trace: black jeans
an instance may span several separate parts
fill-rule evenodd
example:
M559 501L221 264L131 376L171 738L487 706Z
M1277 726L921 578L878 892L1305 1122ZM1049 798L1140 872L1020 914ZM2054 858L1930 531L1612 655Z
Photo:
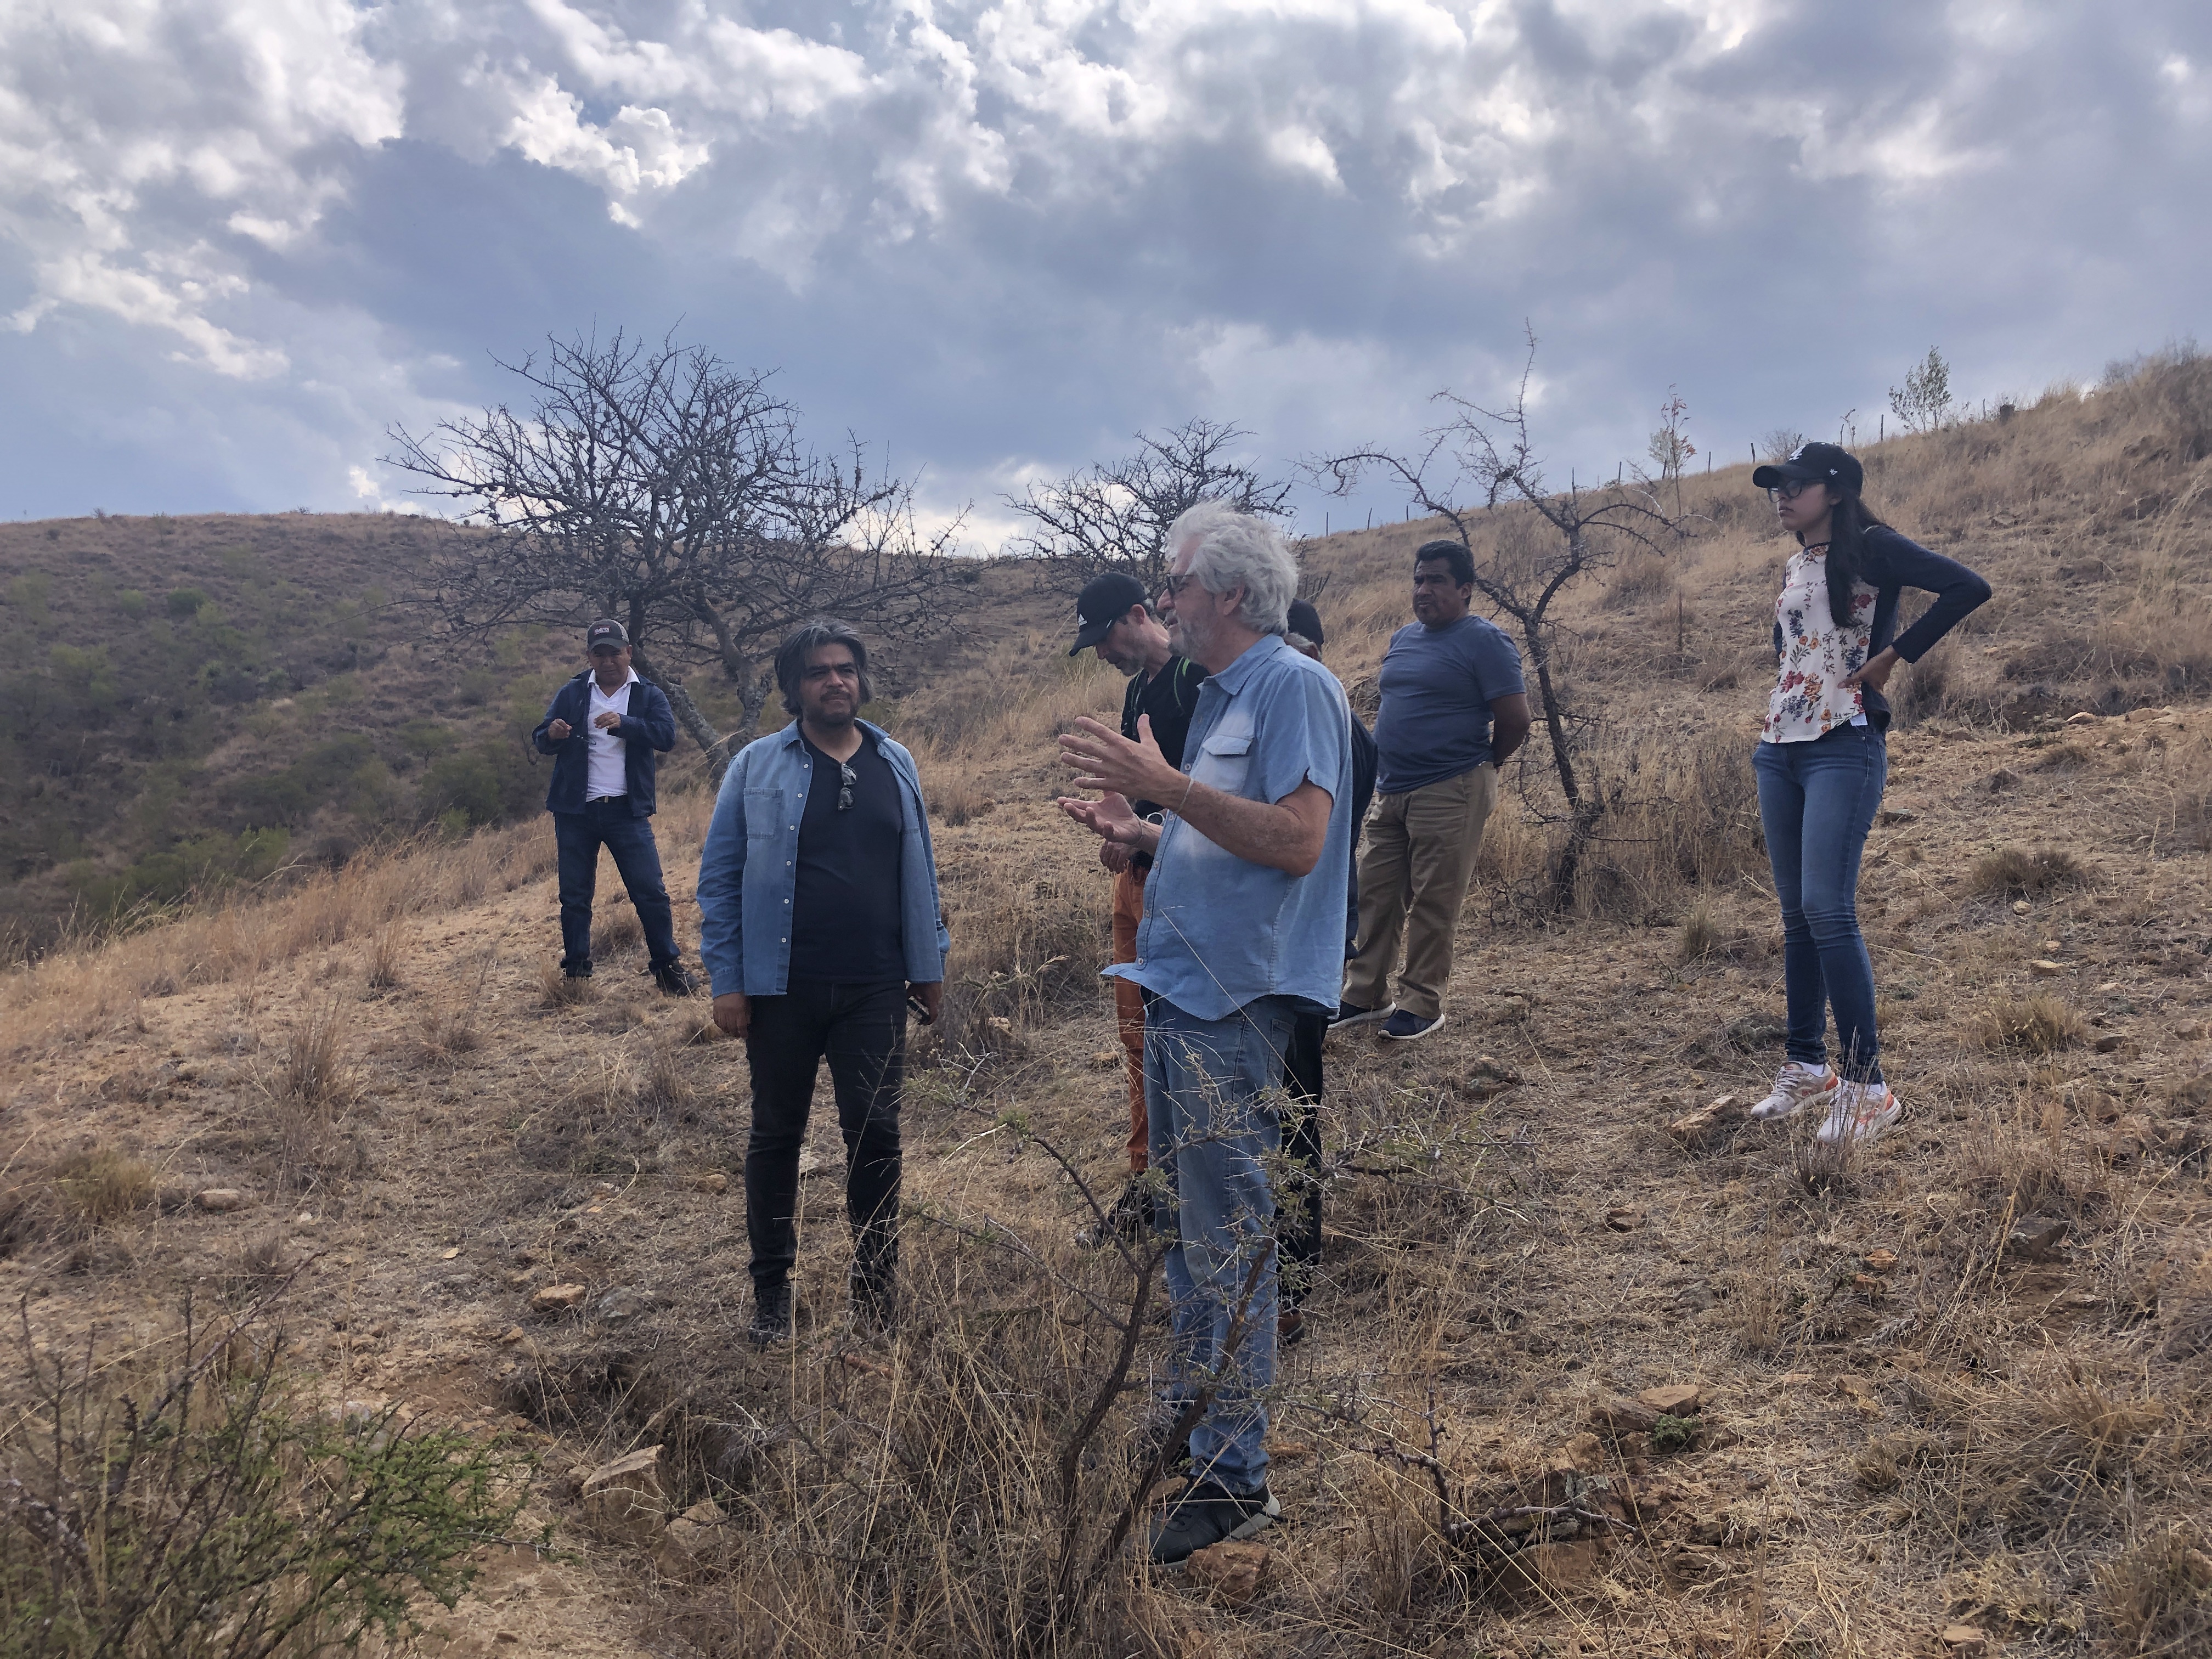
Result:
M1322 1209L1320 1106L1323 1090L1322 1050L1328 1014L1315 1012L1297 1016L1285 1058L1284 1085L1291 1103L1286 1114L1282 1150L1290 1170L1278 1208L1278 1243L1280 1253L1281 1294L1285 1304L1294 1309L1302 1301L1318 1268L1322 1252Z
M591 938L599 850L603 844L611 852L640 921L654 969L673 965L680 954L673 933L672 908L649 818L632 816L627 795L588 801L583 813L555 812L564 971L576 974L588 969L592 958Z
M757 1286L786 1281L795 1261L799 1164L820 1060L828 1058L846 1155L846 1205L855 1242L855 1276L873 1290L886 1289L896 1272L897 1220L902 1165L899 1123L907 1014L905 981L854 984L794 978L784 995L753 997L747 1047L751 1077L752 1120L744 1168L751 1276Z

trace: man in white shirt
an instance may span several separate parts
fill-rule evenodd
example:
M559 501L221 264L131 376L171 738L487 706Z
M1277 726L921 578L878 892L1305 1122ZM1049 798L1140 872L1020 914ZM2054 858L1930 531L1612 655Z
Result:
M612 854L642 926L655 981L669 994L690 996L696 987L682 966L672 927L672 914L649 820L654 808L658 756L673 748L676 726L665 694L633 672L629 635L620 622L601 619L586 630L589 668L562 686L532 737L535 747L556 758L546 806L554 817L558 847L564 974L574 979L592 975L591 930L599 849L604 845Z

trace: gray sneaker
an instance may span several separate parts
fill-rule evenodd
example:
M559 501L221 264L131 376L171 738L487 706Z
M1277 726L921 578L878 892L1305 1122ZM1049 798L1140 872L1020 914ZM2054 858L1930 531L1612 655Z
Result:
M1279 1504L1265 1485L1254 1492L1237 1494L1211 1480L1195 1480L1170 1503L1151 1530L1150 1559L1163 1565L1182 1562L1200 1550L1223 1541L1249 1538L1270 1527L1281 1514Z

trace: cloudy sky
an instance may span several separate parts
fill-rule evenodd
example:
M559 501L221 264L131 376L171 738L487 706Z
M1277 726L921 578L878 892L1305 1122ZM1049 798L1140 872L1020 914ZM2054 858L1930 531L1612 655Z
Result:
M975 502L973 545L997 539L1005 489L1126 449L1130 433L1202 415L1250 428L1252 454L1278 467L1334 447L1413 440L1439 387L1493 395L1516 369L1524 318L1540 336L1538 434L1561 474L1638 456L1670 386L1689 403L1692 440L1731 460L1776 425L1830 433L1850 409L1868 434L1889 386L1935 343L1972 398L2030 391L2212 325L2212 9L2201 1L1799 0L647 0L583 6L545 0L0 0L0 516L405 505L383 434L510 395L491 360L592 325L681 334L780 380L822 439L854 428L915 471L934 511ZM1389 502L1333 503L1304 492L1306 526Z

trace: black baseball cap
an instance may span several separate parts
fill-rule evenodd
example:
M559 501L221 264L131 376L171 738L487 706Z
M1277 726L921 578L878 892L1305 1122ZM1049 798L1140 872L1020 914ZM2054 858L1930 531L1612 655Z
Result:
M1068 653L1071 657L1098 644L1133 606L1146 603L1146 596L1142 585L1127 573L1111 572L1095 576L1082 588L1077 601L1079 632Z
M627 649L630 642L625 629L620 622L611 619L601 619L590 624L586 632L586 653L603 647L611 647Z
M1316 646L1325 644L1325 638L1321 620L1314 606L1306 599L1294 599L1288 607L1286 623L1288 631L1302 635Z
M1863 470L1858 459L1839 446L1821 442L1809 442L1800 445L1784 463L1759 465L1753 474L1753 487L1765 490L1789 481L1826 482L1856 497L1863 489Z

